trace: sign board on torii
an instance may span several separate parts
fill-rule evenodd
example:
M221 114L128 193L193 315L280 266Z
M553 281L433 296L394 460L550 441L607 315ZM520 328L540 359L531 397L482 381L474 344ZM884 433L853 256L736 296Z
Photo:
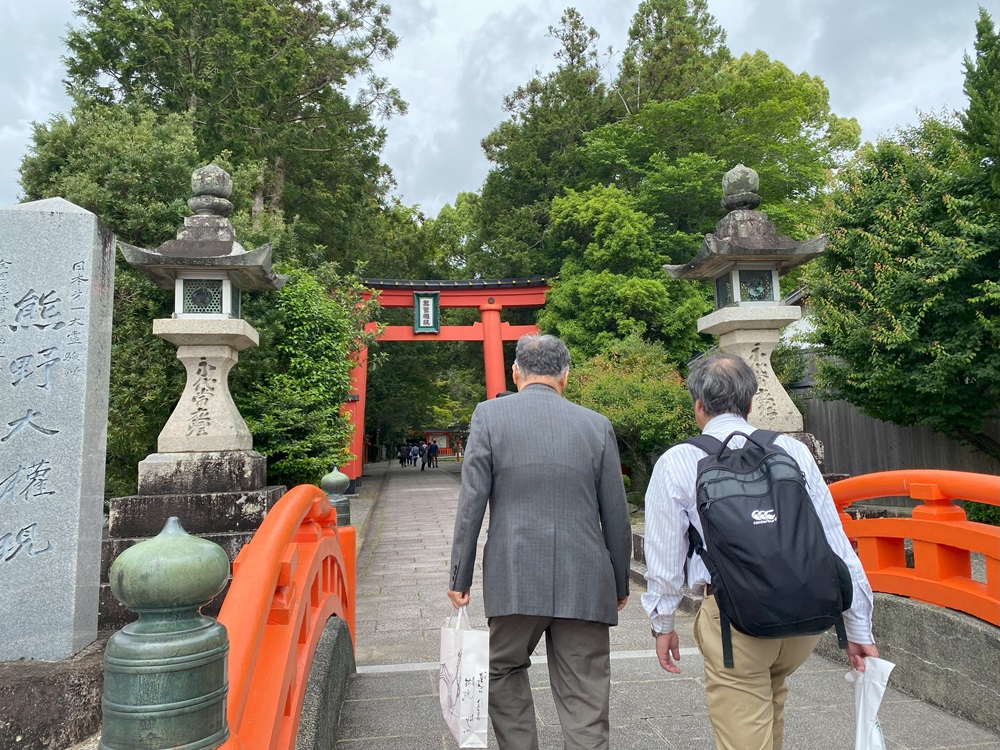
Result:
M548 280L541 277L516 279L417 280L361 279L366 288L379 293L378 301L381 307L414 307L436 294L436 308L474 308L479 310L481 318L479 322L463 326L439 325L436 316L429 325L423 325L415 310L414 326L387 326L379 337L379 341L479 341L483 343L486 396L489 400L506 389L506 374L503 352L503 341L515 341L524 335L539 332L536 325L514 326L501 321L501 311L506 308L542 308L549 287ZM344 407L354 428L350 451L357 457L341 469L351 479L351 491L362 471L364 440L364 418L367 376L367 349L357 354L357 364L352 373L352 394ZM371 322L366 330L374 331L378 326Z

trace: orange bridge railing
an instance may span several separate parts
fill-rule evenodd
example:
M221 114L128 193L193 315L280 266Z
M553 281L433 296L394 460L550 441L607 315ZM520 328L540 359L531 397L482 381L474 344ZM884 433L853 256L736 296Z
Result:
M951 503L958 499L1000 506L1000 476L936 470L902 470L858 476L834 483L829 486L841 514L846 535L857 542L858 554L875 591L901 595L966 613L1000 627L1000 528L968 521L962 508ZM875 518L853 519L843 511L855 501L891 496L906 496L924 502L913 509L911 518ZM981 553L985 558L986 582L972 578L971 553ZM913 565L908 567L904 547L905 540L912 540Z
M337 528L335 514L325 494L313 485L300 485L286 493L267 514L252 540L239 552L233 566L233 578L218 619L226 626L230 640L227 718L231 735L222 748L285 750L294 747L310 665L325 624L332 615L344 619L354 641L355 553L355 529L351 526Z

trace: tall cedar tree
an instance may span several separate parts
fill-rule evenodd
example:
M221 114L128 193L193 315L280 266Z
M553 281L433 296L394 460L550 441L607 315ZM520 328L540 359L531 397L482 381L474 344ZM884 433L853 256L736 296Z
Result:
M991 185L997 201L993 206L1000 213L1000 32L994 29L993 21L984 8L980 7L976 28L975 56L966 55L964 60L965 76L964 92L969 98L969 105L959 116L963 129L963 140L983 162L987 169Z
M513 276L550 275L558 271L558 264L549 262L538 252L546 225L549 203L567 186L575 185L582 168L579 150L585 133L607 122L611 112L598 61L596 29L587 26L579 12L572 8L563 13L559 27L549 27L549 34L561 43L556 55L558 63L555 71L541 78L536 77L504 99L504 106L510 116L482 141L483 149L493 166L484 183L478 212L479 220L478 243L483 249L470 263L470 271L486 276Z
M77 13L83 24L67 35L69 87L78 101L150 105L160 114L186 112L191 116L201 158L208 162L226 149L235 163L261 162L266 166L253 198L254 220L269 210L301 217L302 248L322 244L322 251L306 253L305 262L356 260L364 255L366 227L379 208L391 179L379 156L385 134L371 119L406 109L397 91L372 73L372 60L390 55L398 40L387 26L389 7L370 0L323 2L303 0L77 0ZM347 93L347 84L360 77L367 81L353 102Z
M730 52L725 45L726 33L709 12L707 0L643 0L634 14L615 87L618 102L628 114L639 111L644 103L677 100L703 91L706 84L730 58Z

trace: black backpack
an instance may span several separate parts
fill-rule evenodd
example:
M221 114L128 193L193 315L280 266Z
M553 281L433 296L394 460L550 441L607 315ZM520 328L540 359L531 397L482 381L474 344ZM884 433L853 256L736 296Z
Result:
M724 666L733 668L730 626L752 637L771 638L819 634L835 626L840 647L848 647L842 612L851 607L854 587L846 564L832 551L806 488L803 473L794 459L774 443L780 432L758 430L749 435L735 431L722 442L706 434L684 440L709 454L697 463L696 503L705 539L690 525L688 558L699 553L712 577L712 588L721 614ZM741 448L727 447L737 433L748 438Z

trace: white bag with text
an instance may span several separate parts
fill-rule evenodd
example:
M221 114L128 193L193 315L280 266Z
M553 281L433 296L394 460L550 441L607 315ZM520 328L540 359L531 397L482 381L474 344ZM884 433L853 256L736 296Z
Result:
M465 607L460 607L453 617L446 618L441 634L439 687L442 712L447 725L461 748L487 748L488 709L489 631L472 629Z

